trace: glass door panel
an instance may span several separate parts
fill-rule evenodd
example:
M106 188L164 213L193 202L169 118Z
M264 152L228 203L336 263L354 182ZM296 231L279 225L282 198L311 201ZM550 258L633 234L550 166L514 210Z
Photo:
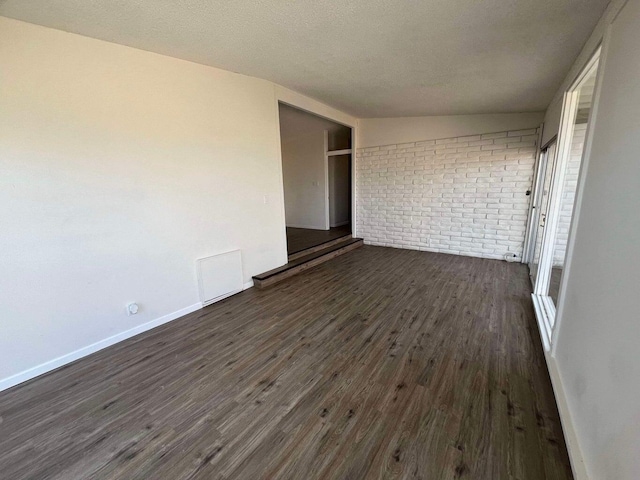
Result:
M578 90L576 111L571 130L571 143L565 160L560 167L560 181L558 185L557 219L554 227L555 231L551 238L553 243L548 295L553 300L554 306L558 305L560 285L564 267L570 227L571 226L578 183L578 177L581 166L588 123L590 116L596 77L595 69L585 79Z
M562 295L561 286L567 253L570 246L569 237L574 214L574 205L577 195L579 176L595 90L599 53L599 49L572 87L565 94L557 146L553 145L546 154L544 165L545 171L538 176L537 182L539 189L538 203L534 205L539 211L533 240L530 270L534 285L533 301L545 348L550 350L556 321L557 307Z
M534 245L532 259L529 264L530 275L534 286L537 279L542 247L543 232L545 227L548 210L555 160L556 145L554 141L542 154L539 173L537 180L538 184L534 186L534 208L537 213L532 218L536 223L532 241Z

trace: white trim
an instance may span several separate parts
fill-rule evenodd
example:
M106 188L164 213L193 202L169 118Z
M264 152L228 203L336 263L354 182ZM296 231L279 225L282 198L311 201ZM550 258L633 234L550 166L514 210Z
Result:
M553 333L555 324L556 312L555 305L553 299L549 296L540 296L540 302L543 309L543 313L542 320L546 325L548 332L549 348L546 349L549 350L552 344Z
M535 316L537 321L541 337L545 348L545 352L549 352L551 350L553 330L553 320L555 317L555 306L551 297L542 295L538 295L534 293L532 297L535 312Z
M601 48L599 47L566 93L564 99L558 138L558 145L555 158L550 196L546 211L545 226L543 232L541 252L534 288L534 301L539 302L536 306L536 316L543 327L541 331L547 352L552 349L556 335L554 334L557 315L557 307L548 295L552 270L553 256L559 218L562 193L566 172L566 166L571 154L572 143L579 98L579 91L584 83L599 67ZM570 263L573 242L574 219L572 214L565 266ZM559 304L563 304L564 288L566 284L566 276L564 271L559 294ZM578 190L582 191L584 180L584 175L579 175ZM574 216L582 195L574 201L573 212ZM592 129L588 123L587 142L590 138L589 131ZM584 161L586 150L582 151L582 158ZM583 171L581 160L581 172Z
M276 138L276 157L279 158L278 167L278 171L280 190L278 199L280 206L281 221L285 228L281 229L280 234L280 243L281 247L279 253L280 259L277 264L287 264L288 258L286 228L286 214L284 190L284 174L283 169L282 146L281 131L280 127L279 104L280 106L278 92L274 87L275 114Z
M537 278L534 293L543 296L547 296L550 283L554 248L560 211L560 206L566 170L566 165L570 156L573 133L573 126L575 119L579 97L579 92L575 91L566 92L562 111L560 129L551 185L549 201L546 210L545 225L543 233L541 253L536 278ZM552 328L555 318L549 318L548 320Z
M559 414L572 469L573 475L575 480L589 480L589 477L575 429L560 373L554 357L545 351L545 358Z
M202 308L201 302L194 304L132 328L69 353L56 358L4 379L0 380L0 391L7 389L60 367L132 337L179 318Z
M329 166L328 143L328 136L329 134L328 130L324 130L324 179L325 193L324 197L325 211L325 222L326 230L330 230L330 199L329 176Z
M550 201L552 182L552 177L547 186L546 183L548 173L553 175L554 167L556 161L557 151L557 143L554 139L548 145L540 158L540 162L538 173L534 187L534 196L532 203L536 206L534 215L531 220L535 220L532 230L532 235L530 241L533 245L533 250L530 254L528 263L530 272L530 276L534 293L546 294L548 292L540 292L536 291L536 286L542 253L545 225L540 226L541 216L547 216L547 210L542 208L548 208ZM537 264L534 263L536 259L536 247L538 244L538 239L541 249ZM545 185L549 190L545 196ZM546 197L546 203L542 203ZM535 279L533 275L535 269ZM541 235L540 239L537 237Z
M326 151L326 155L329 156L335 156L351 154L352 153L352 149L344 149L342 150Z
M581 88L586 81L594 72L598 68L599 64L600 57L601 51L601 46L598 47L590 59L585 65L582 70L569 89L571 91Z
M539 128L536 152L536 160L534 168L534 173L530 192L530 201L523 250L521 263L528 264L535 252L535 242L531 240L535 237L534 233L537 228L539 213L535 205L537 190L539 186L539 177L541 172L542 160L542 154L546 155L546 151L543 152L541 145L544 123L539 126Z
M254 284L253 280L250 281L243 284L243 291L253 287L254 285Z
M554 332L552 334L552 355L555 356L556 346L556 341L564 310L566 285L570 276L573 252L580 215L585 182L590 159L594 129L597 123L597 117L603 72L604 72L611 28L610 24L605 31L603 39L594 56L599 58L596 80L592 101L592 108L585 135L585 140L580 167L571 221L568 235L564 266L558 296L558 301ZM587 65L591 71L593 65L591 61Z
M545 351L546 352L550 350L550 345L551 333L548 328L548 323L545 317L546 314L540 295L532 294L532 299L534 307L536 320L539 328L541 339L542 339Z
M351 149L338 150L332 151L328 151L328 131L325 129L325 170L326 200L326 206L327 224L329 229L332 228L342 226L351 223L355 225L354 217L355 205L355 191L354 182L355 178L354 161L354 156ZM351 184L350 191L351 214L349 220L333 224L331 222L331 217L330 212L331 204L329 178L329 161L331 156L348 155L350 156L350 166L351 170L350 175ZM354 142L353 134L355 129L351 128L351 142ZM352 232L355 230L354 226L352 226Z
M351 144L353 152L351 156L351 216L350 214L352 236L357 239L357 218L356 199L357 195L356 188L356 154L355 156L357 141L357 128L351 128Z

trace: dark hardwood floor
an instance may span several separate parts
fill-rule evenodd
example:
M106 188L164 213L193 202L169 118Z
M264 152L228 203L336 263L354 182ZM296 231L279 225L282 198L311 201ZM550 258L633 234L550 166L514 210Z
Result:
M321 244L351 234L351 224L332 228L328 230L319 230L298 228L286 227L287 245L287 251L289 255Z
M466 257L365 246L265 290L251 289L0 394L0 477L10 479L76 478L145 479L360 479L366 478L530 480L571 478L566 449L533 316L528 275L525 265Z

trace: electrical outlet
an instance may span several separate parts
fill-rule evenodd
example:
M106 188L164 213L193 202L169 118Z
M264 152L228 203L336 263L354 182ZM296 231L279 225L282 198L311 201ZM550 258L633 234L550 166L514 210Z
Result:
M129 316L136 315L138 312L139 311L139 307L137 303L131 303L127 305L127 315Z

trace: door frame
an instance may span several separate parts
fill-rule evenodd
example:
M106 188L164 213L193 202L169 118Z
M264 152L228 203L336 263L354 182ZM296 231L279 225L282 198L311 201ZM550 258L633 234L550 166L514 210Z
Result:
M527 264L530 262L532 238L534 230L533 230L532 226L535 222L534 217L537 212L535 208L536 193L541 164L542 164L541 160L544 150L540 145L543 133L544 124L541 124L539 128L536 156L534 167L532 189L526 194L531 195L531 200L529 205L523 250L521 261L521 263Z
M331 228L330 221L330 199L329 176L329 165L328 144L329 146L328 137L328 130L324 129L324 145L323 149L324 155L324 180L325 190L324 194L325 204L325 229L328 230Z
M280 85L274 85L274 103L276 131L276 139L277 156L279 160L278 166L281 189L279 201L281 213L281 230L280 265L288 262L285 216L284 183L282 161L282 150L280 130L279 104L284 104L343 125L351 129L352 152L355 152L358 141L357 118ZM351 171L351 215L352 235L356 237L356 166L355 155L352 154Z
M542 150L539 159L539 166L533 187L534 193L530 208L532 212L530 217L531 223L526 227L530 230L528 259L527 264L529 268L529 273L533 288L535 283L532 272L532 263L535 259L536 247L538 243L538 239L540 224L540 217L548 214L544 211L545 186L548 172L552 174L556 159L557 151L556 136L546 144ZM547 198L550 197L552 185L551 178L548 187ZM549 201L545 204L548 208ZM542 243L542 239L540 239L540 244Z
M522 263L529 265L535 254L536 233L540 215L540 210L539 205L541 196L543 192L543 181L548 163L548 157L549 149L556 140L556 135L544 146L539 148L535 165L533 179L532 187L530 191L531 197L529 208L527 223L527 228L525 234L524 249L522 259ZM540 139L542 135L542 127L541 130Z
M353 151L354 151L353 144L354 140L353 137L354 131L352 127L350 134L350 139L352 148L332 151L329 150L328 134L328 130L324 130L324 165L325 187L325 214L327 229L333 228L331 225L330 204L329 167L329 162L332 157L336 156L349 155L350 190L349 193L350 198L349 217L348 223L351 224L352 235L355 236L354 213L353 209L355 204L354 172Z
M556 151L556 155L550 195L548 203L542 240L541 254L535 284L533 288L532 299L544 346L547 351L551 350L555 336L557 321L557 312L563 304L566 275L571 258L576 221L581 199L581 192L584 186L586 160L589 153L588 147L593 123L591 118L588 124L574 203L565 259L565 265L560 283L559 302L556 306L548 293L551 278L554 248L560 215L561 195L566 173L566 166L570 156L574 130L574 124L579 101L579 91L587 79L596 71L596 84L592 101L592 114L595 107L599 91L601 68L599 71L601 47L599 47L564 95Z

